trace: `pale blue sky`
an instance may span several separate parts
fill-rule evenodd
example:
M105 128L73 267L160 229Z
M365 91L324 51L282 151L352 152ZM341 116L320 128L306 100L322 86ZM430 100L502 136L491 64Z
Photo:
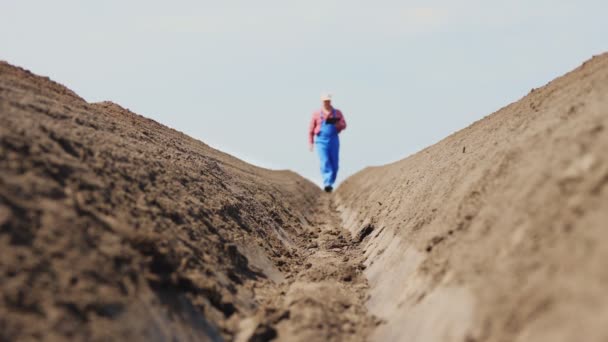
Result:
M186 133L214 147L261 166L293 170L319 183L317 156L307 150L307 129L311 112L320 106L319 95L325 91L333 92L336 106L344 111L349 127L341 137L342 153L340 180L368 165L384 164L408 156L527 94L532 87L538 87L581 64L585 60L608 49L608 1L591 0L439 1L233 1L64 1L0 0L0 58L61 82L91 102L109 100Z

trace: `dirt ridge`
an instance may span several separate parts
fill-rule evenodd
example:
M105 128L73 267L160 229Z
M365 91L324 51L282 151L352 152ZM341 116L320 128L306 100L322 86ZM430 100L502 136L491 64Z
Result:
M315 215L313 211L322 194L317 186L290 171L272 171L250 165L187 136L110 102L89 104L63 86L19 68L0 63L0 300L0 340L74 340L101 341L111 339L156 341L231 340L240 330L240 322L262 310L264 304L254 295L264 285L270 289L279 286L309 252L302 248Z
M371 312L387 322L370 335L371 340L462 341L570 341L582 338L587 341L605 341L608 337L605 321L608 316L608 276L604 263L608 254L605 228L608 221L608 77L608 54L602 54L586 62L581 66L512 104L406 159L381 167L368 168L347 179L338 189L336 200L346 226L354 235L369 227L374 227L363 247L371 297L368 303ZM405 284L395 289L396 283Z

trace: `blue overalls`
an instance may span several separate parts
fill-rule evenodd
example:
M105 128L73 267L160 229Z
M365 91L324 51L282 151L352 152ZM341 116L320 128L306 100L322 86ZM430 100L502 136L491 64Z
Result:
M339 141L338 132L335 124L326 123L326 121L323 117L323 113L321 111L321 116L322 122L320 131L315 140L316 146L320 160L320 167L325 187L330 186L332 187L336 179L339 165ZM332 112L332 117L336 119L336 111L334 108Z

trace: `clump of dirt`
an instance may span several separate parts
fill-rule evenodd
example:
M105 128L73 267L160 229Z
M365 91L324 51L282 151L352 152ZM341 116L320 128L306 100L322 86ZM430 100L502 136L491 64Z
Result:
M345 336L361 339L374 322L363 306L365 283L359 272L356 246L340 232L337 223L318 229L319 207L331 205L316 185L289 171L269 171L248 164L110 102L89 104L62 85L0 62L0 281L0 340L63 340L217 341L234 339L264 341L276 338L302 340L304 335L314 339L343 340ZM348 255L353 259L338 263ZM324 257L331 265L321 264Z
M608 337L606 322L608 315L608 244L604 243L608 235L608 53L591 59L574 71L539 89L533 89L528 96L512 104L410 157L387 166L368 168L346 180L337 191L337 202L346 226L353 234L363 237L371 298L368 304L371 312L386 321L369 338L378 341L575 341L606 341Z

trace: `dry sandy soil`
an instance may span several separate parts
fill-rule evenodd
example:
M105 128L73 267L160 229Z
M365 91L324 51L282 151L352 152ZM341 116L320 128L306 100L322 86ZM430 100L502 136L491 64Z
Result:
M294 341L327 340L364 340L368 329L378 322L365 310L366 280L361 274L361 250L342 228L330 200L318 187L290 171L269 171L248 164L110 102L89 104L65 87L2 62L0 72L0 340L81 340L202 341L239 340L266 341L277 337Z
M511 105L428 148L395 164L365 169L344 182L333 196L324 194L314 185L291 171L269 171L248 164L110 102L89 104L62 85L0 61L0 341L114 341L272 341L608 341L608 244L608 118L608 55L602 55Z
M346 226L354 235L365 228L374 230L364 242L366 273L371 290L370 311L387 322L372 333L369 339L380 341L608 341L608 53L587 62L574 71L539 89L533 89L529 95L414 155L390 165L366 169L346 180L338 190L336 199Z

